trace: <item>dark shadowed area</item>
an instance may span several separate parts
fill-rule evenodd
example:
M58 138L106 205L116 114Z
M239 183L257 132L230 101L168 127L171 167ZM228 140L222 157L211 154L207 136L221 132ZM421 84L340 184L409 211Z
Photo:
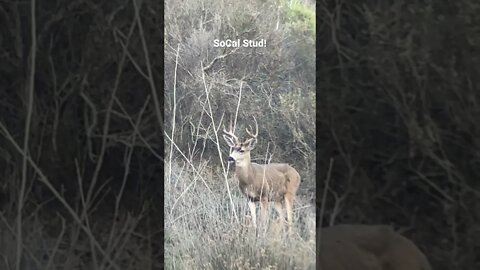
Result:
M436 270L463 269L480 269L480 129L478 125L480 118L480 91L479 87L480 41L480 2L464 0L460 1L320 1L318 8L318 35L317 98L319 102L317 120L318 159L318 184L325 188L329 165L332 169L323 216L323 225L342 223L389 224L414 241L427 256Z
M163 146L161 127L163 111L161 85L163 56L162 11L159 1L0 1L0 269L160 269L162 240L160 236L160 226L163 222L161 196L163 173L161 169Z

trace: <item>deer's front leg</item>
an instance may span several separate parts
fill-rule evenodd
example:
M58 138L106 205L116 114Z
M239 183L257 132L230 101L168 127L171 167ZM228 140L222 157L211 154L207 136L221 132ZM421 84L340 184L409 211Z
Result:
M255 202L251 201L253 200L248 200L248 204L250 211L253 224L253 226L256 228L257 227L256 222L256 207Z

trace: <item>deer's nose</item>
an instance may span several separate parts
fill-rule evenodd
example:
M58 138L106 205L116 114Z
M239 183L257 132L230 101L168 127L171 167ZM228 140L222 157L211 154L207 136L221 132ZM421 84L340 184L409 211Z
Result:
M229 156L228 158L228 162L234 162L235 161L233 157Z

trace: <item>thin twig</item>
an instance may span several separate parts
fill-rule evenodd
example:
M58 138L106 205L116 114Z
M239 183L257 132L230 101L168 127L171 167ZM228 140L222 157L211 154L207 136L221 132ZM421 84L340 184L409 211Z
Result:
M171 123L172 121L171 135L172 141L175 137L176 111L176 94L177 74L178 61L180 46L180 44L178 44L176 54L175 69L174 73L173 94L173 103L172 116ZM170 149L169 156L167 180L170 181L172 176L173 148L173 143L170 144Z
M335 159L331 158L330 161L326 179L325 182L324 190L322 196L322 201L321 201L319 222L318 227L321 227L323 223L323 219L325 208L326 201L327 195L329 188L329 183L331 178L331 174L333 166L334 160ZM321 243L321 230L319 230L317 241L319 246Z
M139 14L139 9L140 9L137 5L136 0L132 0L135 10L135 15L138 27L143 50L145 59L145 63L149 80L148 79L152 93L152 98L154 102L154 105L158 123L161 129L164 130L163 119L163 115L160 109L160 104L154 80L153 71L152 73L151 63L147 46L144 35L142 23ZM125 45L128 46L128 43Z
M32 116L34 94L35 82L36 60L36 11L36 0L31 0L31 36L32 42L30 56L30 71L28 85L27 109L25 126L25 130L23 146L23 150L24 154L22 160L22 177L19 195L17 213L17 224L16 261L16 269L20 270L21 268L23 238L22 237L22 212L24 204L24 200L27 177L27 168L29 151L28 150L31 120Z

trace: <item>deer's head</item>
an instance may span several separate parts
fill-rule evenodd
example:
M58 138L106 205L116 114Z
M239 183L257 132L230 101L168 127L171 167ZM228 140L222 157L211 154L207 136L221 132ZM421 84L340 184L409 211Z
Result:
M251 126L249 125L250 129L246 127L246 132L251 137L242 142L241 142L234 133L232 124L230 121L230 126L228 132L224 127L223 133L224 131L223 137L227 143L231 148L230 154L228 158L228 162L234 162L237 164L241 164L246 162L250 163L250 151L254 149L257 141L258 129L258 125L256 120L254 117L255 127L255 134L251 130Z

